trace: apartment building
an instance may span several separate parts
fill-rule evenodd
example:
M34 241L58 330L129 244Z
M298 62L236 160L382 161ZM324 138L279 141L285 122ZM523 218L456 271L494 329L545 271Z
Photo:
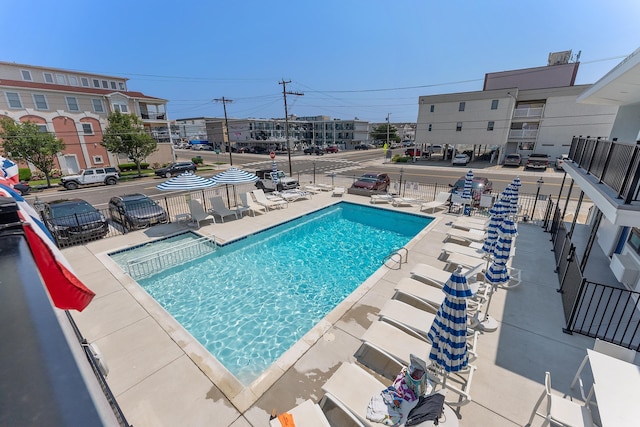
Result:
M331 145L337 145L342 149L352 149L356 145L368 140L368 122L355 119L351 120L332 119L328 116L320 116L298 117L292 115L286 122L284 118L268 119L245 118L247 119L227 118L228 136L225 132L225 118L207 117L177 119L175 122L181 136L191 140L207 140L215 147L224 147L229 140L234 148L260 146L270 149L286 150L287 133L286 128L288 122L288 136L292 150L301 150L310 145L326 146Z
M141 118L145 128L158 142L158 151L150 156L146 161L162 163L174 160L166 108L166 100L149 96L127 89L127 78L31 65L0 62L0 114L16 121L30 121L38 124L43 132L51 132L64 141L67 148L57 156L58 166L64 174L74 173L83 168L106 166L115 166L119 163L128 161L108 152L100 145L109 114L116 111L134 114Z
M420 96L416 140L418 144L448 145L460 150L481 146L499 149L498 160L501 164L505 154L517 153L526 158L533 152L546 153L552 158L568 153L573 135L584 134L595 137L608 135L612 129L618 106L610 105L580 104L575 101L591 85L574 85L579 66L578 62L568 63L570 55L559 61L553 60L551 54L548 66L485 74L485 83L482 91Z

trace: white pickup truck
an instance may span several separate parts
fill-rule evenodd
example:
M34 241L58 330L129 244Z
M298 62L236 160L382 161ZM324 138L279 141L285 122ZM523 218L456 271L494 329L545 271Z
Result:
M296 179L289 177L282 171L273 172L270 168L256 171L256 174L259 179L255 184L256 187L266 192L279 191L298 188L299 184ZM273 174L277 172L277 185L273 179Z
M104 168L91 168L80 170L78 174L66 176L61 179L61 184L68 190L74 190L81 186L94 184L115 185L119 178L119 173L115 167L106 167Z
M563 166L562 165L568 158L569 157L568 154L563 154L555 159L555 169L558 170L563 170Z

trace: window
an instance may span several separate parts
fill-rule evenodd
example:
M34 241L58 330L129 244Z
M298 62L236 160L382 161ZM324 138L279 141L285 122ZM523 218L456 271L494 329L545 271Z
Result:
M432 124L428 124L428 131L431 132L432 130Z
M628 243L630 247L636 254L640 254L640 228L634 228L633 227L629 236Z
M88 135L93 135L92 123L82 123L83 134Z
M18 93L12 92L7 92L5 93L7 100L8 104L10 108L22 108L22 105L20 97Z
M31 72L28 70L21 70L21 73L23 80L28 81L32 81L32 79Z
M460 102L459 105L459 110L460 112L465 111L465 107L466 103L464 102Z
M56 82L61 85L66 85L66 78L64 74L56 74Z
M43 72L43 77L45 82L48 83L52 83L54 82L53 77L54 76L50 73L45 72L44 74Z
M117 89L116 82L112 81L110 83L111 89L115 90Z
M492 100L491 105L491 110L496 110L498 109L499 101L500 100Z
M125 90L125 86L123 82L119 82L119 86L120 90Z
M93 84L93 87L96 88L100 88L100 81L98 79L94 79L92 80Z
M45 96L40 94L34 94L33 97L34 102L36 110L48 110L48 105Z
M121 103L114 103L113 106L114 111L117 111L121 113L128 113L128 108L127 104Z
M92 99L92 103L94 112L99 113L104 113L104 107L101 99L93 98Z
M493 131L494 129L494 123L495 125L494 121L489 121L487 127L487 131Z
M89 79L85 77L81 77L81 86L85 87L89 87Z
M70 85L74 86L78 86L78 80L76 76L68 76L69 82Z
M456 131L461 131L462 129L462 127L463 123L461 122L457 122L456 125Z
M434 112L435 108L435 105L430 105L430 112Z
M102 80L102 86L104 89L108 89L109 88L108 83L108 81L104 80Z
M68 97L70 96L66 97L66 100L69 112L70 111L79 111L79 107L78 102L76 97Z
M104 161L102 156L96 155L97 156L93 156L93 163L96 164L104 164Z

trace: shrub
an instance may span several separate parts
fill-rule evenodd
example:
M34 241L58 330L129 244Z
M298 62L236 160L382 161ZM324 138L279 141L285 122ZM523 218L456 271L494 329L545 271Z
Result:
M194 164L198 165L203 164L203 161L202 157L195 157L191 159Z
M137 170L137 167L135 163L124 163L118 165L118 169L121 171L133 171ZM149 165L149 163L142 162L140 165L141 169L148 169Z
M392 159L392 162L401 163L405 163L409 162L410 158L405 156L399 155L394 155Z
M32 173L30 169L28 168L19 168L19 180L22 181L28 181L32 179Z

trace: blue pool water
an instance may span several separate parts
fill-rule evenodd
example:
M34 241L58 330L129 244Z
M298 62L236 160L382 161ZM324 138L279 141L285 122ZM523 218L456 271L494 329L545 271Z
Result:
M221 363L245 385L249 384L381 266L386 255L404 245L429 224L431 218L343 202L220 247L212 254L141 280L139 284L218 359ZM141 255L135 249L111 255L122 266L130 259ZM192 234L173 239L193 239ZM158 244L171 245L176 241L168 240Z

